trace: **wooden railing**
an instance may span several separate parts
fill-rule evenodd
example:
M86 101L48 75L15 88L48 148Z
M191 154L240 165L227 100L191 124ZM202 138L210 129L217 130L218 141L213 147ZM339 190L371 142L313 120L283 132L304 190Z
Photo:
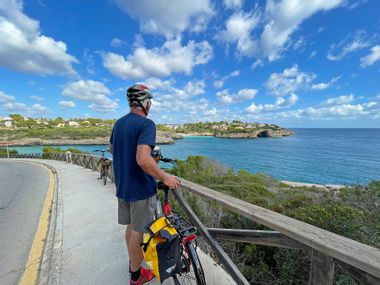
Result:
M297 220L235 198L181 178L182 188L195 195L219 205L250 220L272 229L271 231L211 228L205 227L186 202L179 191L173 191L174 195L182 208L197 227L199 232L208 243L237 284L250 284L248 282L220 246L216 239L226 240L238 242L246 242L261 245L289 248L311 252L311 264L309 278L309 285L326 285L333 284L334 270L336 262L348 274L362 284L375 285L380 285L380 249L369 246ZM60 160L75 164L98 171L100 156L81 154L67 153L65 154L47 154L44 158ZM112 165L109 172L109 179L113 181Z

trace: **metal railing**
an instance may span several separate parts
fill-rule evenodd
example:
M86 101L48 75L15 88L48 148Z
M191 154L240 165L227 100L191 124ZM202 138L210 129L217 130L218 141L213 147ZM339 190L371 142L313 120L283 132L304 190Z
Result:
M203 199L213 202L222 207L273 230L270 231L210 228L205 227L186 202L179 191L173 191L175 198L197 228L202 236L208 243L228 272L234 279L237 284L250 284L220 246L216 239L270 246L287 248L308 251L311 255L311 264L309 278L309 285L326 285L333 284L335 263L338 263L345 272L362 284L369 285L380 285L380 250L375 248L338 235L311 225L224 194L181 178L182 188ZM99 172L100 156L72 153L54 153L43 155L44 158L64 161L82 166ZM112 164L109 169L109 178L112 182L114 178ZM30 158L42 158L39 154Z

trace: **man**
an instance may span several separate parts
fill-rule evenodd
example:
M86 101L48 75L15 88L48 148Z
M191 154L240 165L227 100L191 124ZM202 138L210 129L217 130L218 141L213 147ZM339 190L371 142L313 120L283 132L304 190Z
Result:
M154 215L156 207L156 182L155 178L161 181L171 189L175 189L180 186L180 182L173 176L166 173L159 168L151 155L153 149L155 145L156 133L156 127L154 122L150 119L146 118L150 110L152 104L151 100L152 96L148 87L140 84L136 84L127 89L127 97L130 108L130 113L121 118L115 123L110 140L110 151L113 155L113 161L116 189L116 195L118 198L118 224L127 225L125 234L125 238L130 259L131 285L137 285L149 283L154 278L153 273L149 270L141 267L141 262L143 258L141 244L143 240L144 226L154 220Z

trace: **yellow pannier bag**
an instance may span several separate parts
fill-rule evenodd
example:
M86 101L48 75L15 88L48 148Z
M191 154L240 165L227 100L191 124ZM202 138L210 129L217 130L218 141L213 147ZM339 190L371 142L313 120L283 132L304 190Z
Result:
M161 217L146 226L148 233L145 234L142 246L144 258L147 264L151 269L156 277L161 283L166 279L178 272L181 267L181 259L180 240L179 235L175 228L171 225L169 220L165 217Z

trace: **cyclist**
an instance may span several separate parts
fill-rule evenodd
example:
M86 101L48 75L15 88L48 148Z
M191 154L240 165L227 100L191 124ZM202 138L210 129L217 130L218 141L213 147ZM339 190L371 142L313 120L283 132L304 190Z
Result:
M127 225L125 234L125 238L130 259L131 285L137 285L149 283L154 277L150 270L141 267L141 262L143 258L141 244L143 240L144 226L153 221L156 205L156 178L172 189L178 188L180 184L176 177L168 174L161 170L157 165L151 154L156 142L156 124L151 120L146 118L151 108L152 102L152 96L148 87L141 84L136 84L128 88L127 93L127 97L130 109L128 114L117 120L113 128L110 140L110 151L113 155L113 162L116 190L116 195L118 199L118 223L122 225Z

